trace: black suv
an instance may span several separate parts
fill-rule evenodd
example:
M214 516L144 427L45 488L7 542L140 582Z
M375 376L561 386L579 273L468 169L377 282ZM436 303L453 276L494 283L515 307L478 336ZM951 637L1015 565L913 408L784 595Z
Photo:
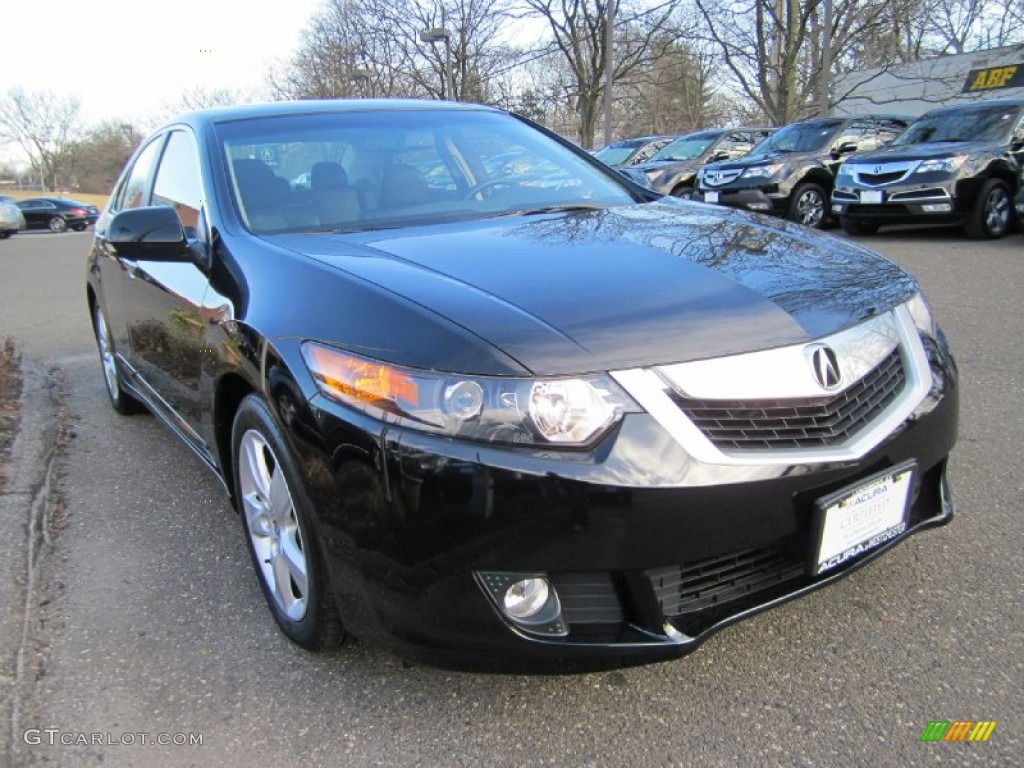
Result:
M1003 237L1013 224L1013 197L1018 185L1018 175L1024 155L1024 100L992 100L938 109L924 115L887 148L855 157L841 167L832 198L832 211L839 216L844 230L852 234L872 234L882 225L926 222L963 224L970 237L982 239Z
M834 184L835 171L847 156L857 151L872 150L883 146L900 134L911 123L911 118L891 115L809 119L791 124L779 130L742 159L706 165L698 175L698 193L695 198L707 202L778 214L812 227L823 227L828 217L828 200Z
M611 143L594 152L594 156L611 167L620 168L633 165L647 161L664 146L675 139L675 136L645 136L626 139Z
M699 131L681 136L662 148L648 161L622 171L627 177L661 194L687 198L692 196L695 188L697 171L706 163L734 159L747 155L754 147L773 133L772 128L748 128L742 127Z

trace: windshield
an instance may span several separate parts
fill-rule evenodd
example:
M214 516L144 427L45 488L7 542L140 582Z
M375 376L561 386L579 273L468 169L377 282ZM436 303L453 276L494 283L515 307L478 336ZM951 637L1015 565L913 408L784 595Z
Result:
M345 231L399 227L448 221L539 212L549 208L609 206L634 202L634 198L609 170L606 174L568 148L513 117L501 113L461 110L394 110L324 113L230 121L216 126L229 174L234 200L242 220L252 232Z
M903 145L923 143L977 141L1007 141L1020 110L1016 107L994 106L980 107L936 112L924 115L893 141L891 145Z
M843 123L838 120L819 120L814 122L796 123L782 128L757 146L748 156L751 157L764 156L776 153L801 152L817 151L826 147L831 139Z
M700 157L715 140L719 134L705 134L682 137L675 140L664 147L652 157L651 162L662 162L690 160Z
M625 162L634 151L640 146L640 142L630 142L607 145L593 154L596 158L609 165L617 165Z

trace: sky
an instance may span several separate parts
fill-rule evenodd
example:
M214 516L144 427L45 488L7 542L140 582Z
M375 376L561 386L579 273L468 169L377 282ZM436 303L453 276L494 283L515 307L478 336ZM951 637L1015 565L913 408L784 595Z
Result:
M28 91L50 90L59 95L79 98L84 125L110 119L152 127L186 90L199 87L209 90L231 88L253 93L265 89L266 73L274 63L287 59L298 43L300 33L322 0L284 0L255 4L240 0L175 0L169 3L139 0L47 0L44 11L32 0L3 0L0 16L3 32L0 44L0 99L10 88L19 86ZM0 148L0 157L11 156L10 148Z

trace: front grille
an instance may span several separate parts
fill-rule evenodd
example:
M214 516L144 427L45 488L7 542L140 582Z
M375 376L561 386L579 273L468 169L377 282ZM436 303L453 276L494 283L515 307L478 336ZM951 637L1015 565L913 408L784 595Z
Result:
M669 394L679 407L715 446L723 450L801 449L832 446L843 443L878 416L897 396L906 384L906 377L898 346L878 366L849 388L833 397L798 400L707 400L687 398L674 392Z
M866 173L862 172L858 174L858 180L863 184L875 186L894 182L903 178L908 174L903 170L895 172L882 173L876 174Z
M674 619L700 613L708 616L708 612L804 576L806 564L793 548L780 542L766 547L733 553L694 563L648 570L646 573L665 618ZM732 611L712 613L717 617ZM743 609L734 605L735 610Z

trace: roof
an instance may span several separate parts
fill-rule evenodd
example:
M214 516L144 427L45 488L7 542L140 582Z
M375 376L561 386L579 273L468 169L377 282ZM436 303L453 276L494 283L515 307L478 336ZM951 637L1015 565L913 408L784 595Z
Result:
M165 124L182 123L202 124L259 118L306 114L320 114L377 111L417 111L427 110L498 111L491 107L479 104L428 100L402 99L330 99L326 100L304 100L272 102L259 104L219 107L185 113L170 120Z

